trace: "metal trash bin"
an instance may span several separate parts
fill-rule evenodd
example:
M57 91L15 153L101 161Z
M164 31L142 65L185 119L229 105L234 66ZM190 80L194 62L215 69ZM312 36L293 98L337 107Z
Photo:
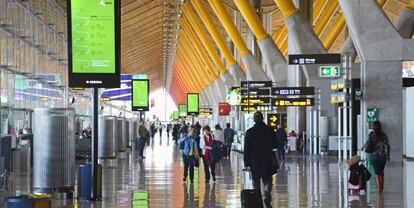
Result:
M18 196L13 196L5 198L4 203L5 207L8 208L34 208L33 206L33 202L32 197L31 197L27 195L22 195Z
M85 200L90 199L91 195L92 183L91 178L92 180L91 173L92 169L92 165L90 164L82 164L80 165L79 165L78 186L78 199L81 200ZM98 174L98 198L102 198L102 168L101 164L98 164L97 168Z
M116 118L112 116L107 116L103 117L99 117L99 126L98 153L98 157L101 158L106 158L110 159L116 157L116 144L114 139L115 135L115 128Z
M83 200L89 199L90 198L91 190L91 182L92 184L91 177L91 165L89 164L81 164L79 165L78 184L78 199Z
M33 124L33 133L34 149L33 154L34 158L33 173L33 187L34 193L39 194L49 193L53 192L58 193L65 193L72 194L74 187L75 152L75 136L74 131L75 119L75 112L73 108L38 108L34 109Z

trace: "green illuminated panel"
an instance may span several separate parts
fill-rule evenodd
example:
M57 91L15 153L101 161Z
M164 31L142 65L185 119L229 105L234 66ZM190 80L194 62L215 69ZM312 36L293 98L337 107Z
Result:
M140 108L148 108L149 101L148 95L149 91L148 86L148 80L132 80L133 83L132 84L133 88L132 92L133 94L132 99L133 97L132 105L133 107Z
M115 37L115 0L71 0L71 17L72 49L72 61L73 73L103 73L101 74L115 73L116 68L115 64L116 60Z
M189 93L191 94L187 94L187 97L188 113L198 113L199 111L199 94L193 93Z

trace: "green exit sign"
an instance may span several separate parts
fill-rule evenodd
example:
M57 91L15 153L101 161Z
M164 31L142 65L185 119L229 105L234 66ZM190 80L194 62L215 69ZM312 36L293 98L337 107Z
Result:
M339 77L340 75L340 67L338 66L321 66L319 67L320 77Z

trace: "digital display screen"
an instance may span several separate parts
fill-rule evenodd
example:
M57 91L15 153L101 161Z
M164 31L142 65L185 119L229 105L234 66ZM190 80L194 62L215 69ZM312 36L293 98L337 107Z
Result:
M119 44L120 40L119 29L120 24L119 17L119 0L68 0L68 29L69 51L69 64L70 72L69 81L70 87L119 87L119 53Z
M187 96L187 112L188 114L192 114L194 115L199 113L199 94L197 93L188 93Z
M132 110L135 111L148 111L149 109L149 80L145 79L146 80L141 80L133 79L132 82Z
M187 105L185 104L180 104L179 107L179 116L182 117L186 117L187 115Z

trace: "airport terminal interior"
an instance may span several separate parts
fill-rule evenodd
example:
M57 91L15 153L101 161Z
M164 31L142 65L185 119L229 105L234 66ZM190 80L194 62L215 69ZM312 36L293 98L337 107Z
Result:
M414 0L0 0L0 208L60 208L229 207L259 208L264 207L374 207L407 208L414 207L414 61Z

